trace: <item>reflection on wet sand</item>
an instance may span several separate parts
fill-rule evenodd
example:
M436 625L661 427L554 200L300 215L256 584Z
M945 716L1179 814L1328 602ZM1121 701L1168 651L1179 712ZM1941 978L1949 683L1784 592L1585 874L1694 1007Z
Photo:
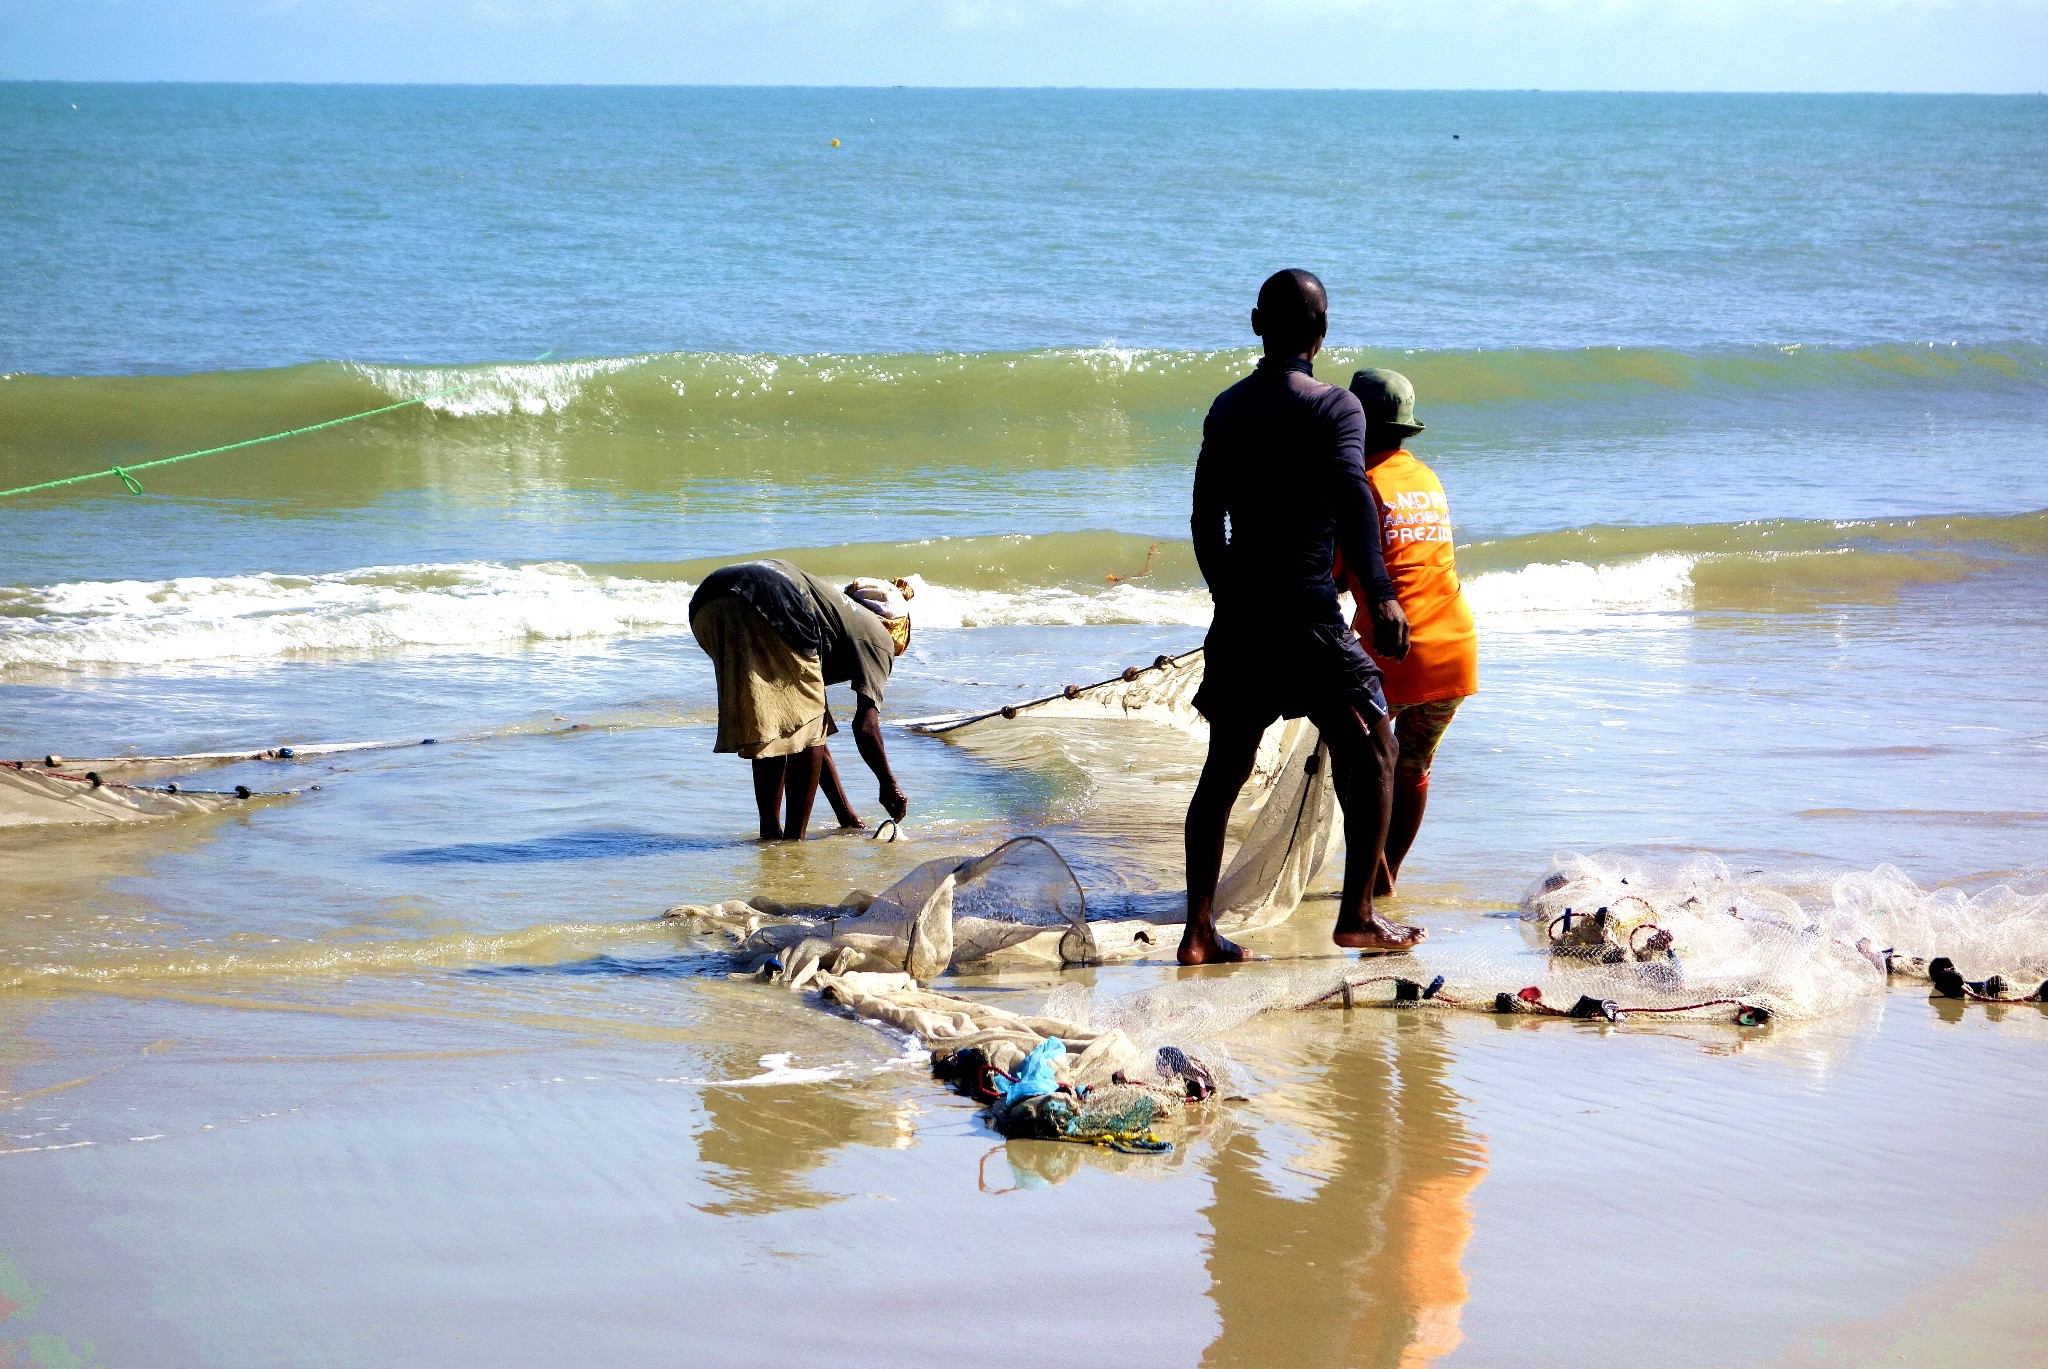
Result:
M829 1161L837 1150L850 1146L900 1147L915 1139L914 1119L909 1105L878 1109L874 1095L834 1085L794 1084L787 1085L706 1087L702 1095L707 1123L697 1140L707 1182L730 1197L699 1208L712 1215L749 1216L828 1205L843 1196L815 1187L806 1177Z
M1258 1109L1277 1119L1297 1116L1314 1149L1291 1159L1276 1153L1279 1127L1241 1128L1214 1157L1208 1266L1223 1328L1203 1359L1206 1365L1421 1366L1431 1364L1461 1344L1460 1316L1469 1292L1461 1261L1472 1231L1470 1194L1486 1172L1483 1143L1465 1127L1460 1098L1445 1079L1449 1053L1442 1026L1417 1016L1361 1018L1344 1026L1313 1066L1313 1082L1288 1087ZM1282 1192L1288 1180L1300 1180L1303 1192Z
M174 821L111 828L62 826L0 833L0 890L5 890L8 916L0 919L0 962L15 964L34 957L59 958L81 941L88 943L157 925L161 915L157 903L140 885L149 875L152 863L167 855L186 855L213 843L247 821L244 814L187 815Z
M63 960L80 942L97 945L152 926L158 914L153 902L132 887L154 859L166 852L187 852L213 841L221 825L237 820L223 813L120 828L53 827L0 833L0 890L5 890L5 916L0 918L0 977L25 965ZM20 1080L23 1068L61 1053L29 1035L29 1024L45 1010L46 999L0 993L0 1100L8 1104L97 1076L83 1069L24 1094ZM0 1141L9 1150L18 1143Z

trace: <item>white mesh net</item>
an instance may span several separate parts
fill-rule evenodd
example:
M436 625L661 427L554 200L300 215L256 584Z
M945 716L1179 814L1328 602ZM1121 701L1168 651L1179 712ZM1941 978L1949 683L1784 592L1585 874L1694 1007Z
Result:
M159 786L131 785L102 780L98 773L35 767L24 763L0 764L0 828L129 823L166 817L218 812L270 795L255 795L245 787L223 792L187 789L175 783Z
M1947 957L1967 976L2005 975L2014 987L2034 991L2048 972L2048 891L2000 885L1980 890L1923 889L1893 866L1857 873L1778 874L1733 872L1717 857L1699 856L1674 865L1573 854L1559 857L1524 897L1523 908L1554 966L1569 965L1577 983L1626 1005L1625 994L1651 1009L1714 996L1736 998L1790 1018L1816 1018L1885 988L1892 978L1928 979L1930 964Z
M1795 875L1737 874L1711 856L1658 865L1617 856L1560 856L1523 899L1519 936L1494 949L1458 950L1456 941L1425 943L1415 954L1364 961L1336 958L1303 964L1257 963L1109 998L1072 984L1056 989L1037 1016L1088 1034L1117 1033L1140 1058L1173 1046L1205 1065L1226 1094L1246 1087L1222 1042L1231 1032L1262 1012L1325 1007L1407 1006L1625 1021L1637 1015L1748 1024L1816 1019L1884 991L1890 982L1927 983L1928 965L1945 956L1978 988L2003 977L2009 1000L2037 992L2048 973L2048 886L1926 890L1889 867L1866 873Z
M1043 838L1018 837L977 858L946 857L923 864L878 897L854 896L837 908L792 909L764 900L673 907L668 916L724 930L740 941L743 962L750 971L774 960L786 977L799 976L810 963L863 971L903 971L923 983L945 972L1000 968L1003 964L1078 965L1136 959L1177 946L1186 903L1178 893L1112 897L1092 908L1067 862ZM1263 738L1247 792L1251 821L1217 886L1217 928L1228 937L1271 928L1291 915L1331 851L1339 815L1328 755L1314 726L1300 719L1275 723ZM1079 710L1088 715L1136 718L1193 729L1201 721L1189 702L1202 677L1202 655L1198 650L1074 693L1002 711L909 724L941 732L1006 721L1026 711Z
M967 953L977 964L1025 944L1070 964L1081 937L1097 937L1106 924L1086 921L1079 884L1049 844L1026 837L970 862L929 862L826 937L793 920L762 925L746 939L765 977L916 1037L933 1056L935 1074L989 1103L991 1123L1006 1136L1089 1142L1150 1154L1170 1148L1190 1120L1209 1116L1197 1100L1246 1096L1252 1084L1233 1060L1225 1040L1258 1014L1336 1007L1472 1010L1622 1023L1639 1016L1732 1022L1744 1027L1819 1017L1880 993L1899 976L1924 976L1949 997L2013 1000L2048 990L2048 888L1925 891L1888 866L1872 873L1788 878L1734 873L1712 857L1661 866L1611 857L1561 856L1524 897L1517 936L1508 945L1462 952L1428 941L1415 953L1381 959L1251 963L1111 997L1072 983L1057 988L1036 1013L1010 1011L984 999L936 992L914 978ZM1018 1102L1005 1101L999 1082L1028 1069L1034 1050L1055 1039L1064 1044L1055 1087ZM726 906L725 918L774 916L742 904Z
M1219 882L1216 903L1219 928L1225 935L1252 933L1282 921L1293 912L1331 849L1338 813L1327 753L1311 723L1298 719L1274 723L1265 733L1245 792L1253 821ZM1204 653L1199 648L1175 657L1159 656L1150 666L1128 668L1118 677L1087 686L1067 686L1061 693L991 711L952 714L905 723L909 729L938 735L980 726L997 726L1020 717L1139 720L1206 737L1207 725L1192 703L1204 675ZM1104 928L1097 957L1112 958L1143 953L1156 939L1131 940L1140 927L1131 927L1122 935ZM1148 927L1164 920L1177 925L1185 908L1176 905L1168 916L1142 919Z
M1038 837L1019 837L973 859L946 858L925 863L875 899L863 915L839 923L830 938L833 943L872 947L877 940L902 942L901 969L925 982L952 968L1004 958L1062 964L1092 964L1097 957L1083 892L1069 865L1049 843Z
M974 858L946 857L924 863L879 896L854 895L837 907L794 909L765 899L672 907L668 917L725 932L738 941L743 970L750 972L773 960L790 976L812 961L843 969L904 971L922 983L949 971L1000 968L1003 964L1082 965L1139 958L1176 947L1186 905L1179 895L1121 897L1092 912L1081 885L1060 853L1042 838L1025 835ZM1218 925L1227 936L1253 932L1287 919L1330 850L1337 804L1315 730L1291 723L1281 740L1292 740L1218 889Z
M1028 716L1039 718L1135 718L1206 735L1206 724L1191 702L1203 679L1203 652L1198 649L1174 657L1158 656L1151 665L1130 667L1116 678L1085 686L1071 685L1054 694L992 710L953 713L911 720L902 724L906 729L936 736L973 725Z
M1025 835L974 858L946 857L923 863L880 895L853 894L838 907L794 909L763 899L669 909L668 917L727 932L737 940L742 973L774 965L785 982L800 982L811 966L835 971L902 972L923 983L951 970L1016 962L1055 966L1095 963L1101 955L1080 884L1059 851L1041 838Z
M1217 1037L1256 1014L1282 1008L1393 1005L1592 1018L1616 1023L1637 1016L1762 1024L1820 1018L1901 983L1926 985L1955 998L2039 1002L2048 973L2048 882L1967 889L1923 889L1891 866L1861 873L1738 874L1711 856L1660 865L1619 856L1559 856L1521 901L1520 935L1511 942L1478 949L1458 939L1426 942L1412 954L1366 961L1244 967L1242 972L1161 987L1093 1008L1057 997L1058 1013L1148 1040L1156 1036Z
M1254 780L1253 821L1220 879L1216 899L1218 927L1227 936L1256 932L1286 919L1301 902L1309 884L1329 854L1337 825L1338 809L1328 753L1316 729L1304 719L1275 724L1263 740Z
M1619 1024L1634 1016L1730 1022L1747 1027L1824 1017L1905 978L1957 999L2048 1000L2048 884L1925 890L1889 866L1865 873L1740 874L1708 855L1662 864L1619 856L1560 855L1522 897L1516 936L1432 939L1405 956L1249 964L1109 998L1072 983L1057 989L1038 1013L1018 1013L925 987L940 974L1024 962L1063 966L1162 954L1177 943L1184 901L1124 897L1091 909L1074 872L1047 841L1021 836L980 857L928 861L879 897L854 896L840 909L791 910L762 901L670 910L739 938L741 966L917 1036L946 1068L1014 1071L1038 1044L1057 1037L1074 1053L1060 1074L1080 1102L1055 1108L1060 1139L1142 1138L1210 1082L1225 1097L1249 1090L1223 1040L1256 1015L1282 1010L1387 1006L1567 1017ZM1311 724L1296 719L1268 731L1250 789L1252 821L1218 888L1218 927L1227 934L1254 932L1289 917L1331 849L1338 810L1327 753ZM1190 701L1202 675L1199 651L1100 684L995 712L922 720L921 730L944 733L1025 715L1137 718L1200 732ZM1054 1126L1035 1114L1017 1125Z

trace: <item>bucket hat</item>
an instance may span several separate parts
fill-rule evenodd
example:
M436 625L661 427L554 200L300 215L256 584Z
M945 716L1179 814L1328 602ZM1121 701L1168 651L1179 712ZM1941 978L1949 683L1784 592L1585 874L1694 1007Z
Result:
M1415 392L1412 384L1403 374L1390 370L1369 368L1357 371L1350 382L1349 391L1360 400L1367 420L1369 432L1382 433L1403 439L1423 431L1425 425L1415 419Z

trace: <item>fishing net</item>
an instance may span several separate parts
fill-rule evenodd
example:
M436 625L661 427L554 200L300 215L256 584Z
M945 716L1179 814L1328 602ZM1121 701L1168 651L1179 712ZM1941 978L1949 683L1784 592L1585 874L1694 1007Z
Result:
M1209 1096L1242 1097L1251 1087L1224 1040L1259 1014L1331 1008L1451 1009L1618 1024L1634 1018L1715 1021L1751 1028L1826 1016L1906 979L1958 1000L2048 1001L2048 889L1924 890L1890 866L1866 873L1790 876L1734 871L1712 856L1662 864L1613 856L1560 855L1523 895L1511 928L1489 921L1497 935L1440 938L1396 957L1251 964L1112 997L1064 984L1033 1014L931 989L939 975L1021 961L1064 967L1162 953L1177 942L1185 898L1105 895L1094 906L1060 853L1039 837L1020 837L978 857L928 861L880 896L853 895L838 909L793 910L758 900L670 911L734 935L740 968L913 1036L931 1052L938 1076L989 1103L991 1123L1006 1136L1090 1142L1147 1153L1168 1147L1157 1131ZM1235 936L1272 926L1290 915L1332 848L1338 811L1327 751L1312 725L1297 719L1268 730L1249 792L1250 823L1218 890L1218 929ZM917 729L940 734L1025 716L1138 718L1200 732L1190 700L1202 673L1198 651L1091 686L994 711L920 720ZM1054 1043L1065 1051L1047 1089L1012 1100L1013 1078Z
M1750 1025L1821 1018L1902 982L1925 983L1952 999L2039 1001L2048 978L2048 887L1924 890L1896 868L1805 874L1737 872L1710 855L1673 863L1569 853L1556 858L1520 901L1519 936L1433 940L1402 957L1281 971L1260 967L1223 979L1168 986L1096 1009L1070 992L1047 1012L1064 1020L1109 1025L1148 1045L1210 1042L1253 1015L1283 1007L1391 1004L1620 1021L1632 1016L1716 1020ZM816 916L745 903L679 910L734 932L747 969L773 962L781 981L801 986L807 967L902 971L925 983L948 970L995 968L1008 961L1067 966L1164 953L1177 940L1182 908L1177 898L1135 909L1129 900L1092 910L1074 873L1046 841L1022 837L976 859L929 861L881 897ZM1286 918L1328 851L1336 811L1326 757L1311 729L1297 729L1219 891L1219 924L1227 933L1253 931Z
M1924 891L1895 869L1794 877L1734 872L1712 856L1665 864L1574 854L1558 857L1521 899L1521 936L1485 947L1444 938L1388 961L1257 971L1149 992L1113 1008L1064 999L1056 1015L1075 1022L1105 1022L1144 1042L1212 1041L1252 1015L1282 1007L1385 1003L1619 1021L1630 1015L1715 1019L1752 1025L1825 1016L1902 978L1924 980L1949 997L2016 1000L2040 992L2048 969L2048 893L2008 888ZM1018 960L1069 966L1161 953L1177 940L1185 903L1180 897L1106 896L1091 908L1073 873L1046 842L1023 838L976 859L929 862L870 905L802 914L745 904L675 910L725 927L786 982L801 982L807 968L898 970L926 983L940 973ZM1332 848L1338 812L1327 752L1310 724L1296 719L1268 730L1249 791L1250 825L1218 887L1218 926L1227 936L1255 932L1289 917ZM1191 700L1203 673L1198 650L1003 709L920 720L909 725L934 734L1011 721L1021 716L1137 718L1199 732Z
M915 1037L930 1052L935 1075L990 1106L991 1122L1003 1134L1014 1138L1095 1143L1149 1154L1172 1148L1155 1128L1179 1117L1186 1107L1217 1096L1213 1066L1192 1050L1137 1041L1120 1029L1046 1015L1018 1013L986 1002L933 992L901 973L829 970L810 965L803 978L827 1004Z
M1446 938L1399 957L1242 976L1244 982L1165 986L1094 1011L1063 999L1058 1008L1077 1020L1117 1026L1139 1040L1155 1029L1190 1038L1221 1033L1261 1012L1287 1007L1409 1006L1622 1022L1633 1017L1711 1020L1750 1026L1821 1018L1901 983L1927 984L1948 998L2048 1002L2048 888L1923 889L1891 866L1868 872L1779 875L1735 872L1710 855L1662 865L1617 856L1559 856L1520 901L1518 936L1490 946Z
M124 823L195 814L219 812L259 796L242 786L230 791L195 791L173 784L152 787L103 781L97 772L80 773L0 762L0 828Z
M1251 934L1285 920L1299 904L1333 847L1338 811L1328 754L1314 726L1303 719L1277 721L1263 736L1243 798L1250 822L1218 884L1215 906L1219 930L1226 936ZM1150 666L1132 666L1111 679L997 709L914 720L904 726L932 735L981 726L997 726L1020 718L1141 720L1204 736L1208 727L1191 703L1204 674L1204 653L1198 649L1174 657L1158 656ZM1062 942L1005 935L956 941L955 968L1010 952L1010 958L1053 959L1047 952L1058 947L1063 965L1133 958L1158 949L1162 925L1175 945L1185 901L1175 894L1165 899L1113 897L1086 914L1094 930L1086 943L1079 936ZM899 901L938 886L934 876L926 873ZM1027 915L1036 922L1054 920L1044 911ZM1028 916L1013 903L1012 918Z
M1055 693L991 710L958 712L910 720L902 724L906 729L930 735L941 735L974 725L1019 717L1145 720L1206 735L1206 724L1191 702L1203 679L1204 654L1200 648L1175 656L1158 656L1150 665L1129 667L1116 677L1089 685L1067 685Z
M983 856L965 860L947 858L926 862L872 901L863 913L830 929L828 941L832 947L858 947L868 959L895 962L916 980L927 981L958 965L974 965L1002 958L1056 964L1089 964L1098 958L1084 894L1070 867L1049 842L1030 836L1009 840Z
M1317 729L1303 718L1275 724L1263 739L1253 781L1252 822L1220 879L1216 899L1218 927L1227 936L1252 933L1284 921L1302 901L1310 882L1327 858L1333 845L1339 813L1328 752Z
M835 971L900 972L924 983L954 968L1004 962L1058 965L1095 963L1100 957L1082 888L1064 858L1044 839L1025 835L973 858L947 857L925 862L878 896L856 891L832 908L793 908L765 899L672 907L666 917L729 934L738 942L736 955L742 974L773 966L784 982L799 986L815 966Z
M671 908L668 916L732 935L745 973L773 963L786 982L801 980L811 965L846 971L902 971L923 983L949 971L1000 968L1003 964L1082 965L1138 958L1176 948L1186 903L1179 891L1104 896L1093 908L1068 863L1042 838L1020 836L979 857L946 857L923 864L878 897L856 892L835 908L792 908L766 899ZM1327 751L1311 723L1296 719L1277 723L1264 735L1245 794L1250 822L1219 882L1216 903L1218 929L1227 936L1255 933L1290 917L1332 849L1338 811ZM1127 670L1115 679L1002 709L913 721L912 729L939 734L1023 716L1134 718L1196 731L1202 724L1190 701L1203 676L1200 650Z
M1823 1016L1900 979L1930 981L1940 960L1986 977L2000 973L2031 992L2048 973L2048 891L2023 892L2005 884L1971 893L1960 889L1924 890L1896 868L1885 866L1869 872L1776 876L1760 871L1737 873L1715 857L1698 856L1673 866L1576 854L1559 857L1524 897L1522 908L1539 946L1587 992L1624 1003L1630 995L1647 1011L1673 1011L1677 1001L1730 997L1791 1019Z
M1721 1021L1753 1026L1820 1018L1899 984L1943 986L1934 967L1946 962L1962 977L1956 997L2025 1001L2048 977L2048 886L1925 890L1895 869L1791 876L1735 872L1711 856L1667 864L1572 854L1558 857L1524 895L1513 935L1494 946L1457 950L1459 942L1426 943L1413 954L1378 959L1256 963L1112 997L1073 983L1053 991L1037 1016L1092 1035L1117 1033L1140 1055L1175 1046L1203 1062L1226 1094L1246 1089L1222 1041L1254 1016L1279 1010L1380 1006L1466 1010L1624 1022L1635 1016Z
M1253 963L1113 996L1065 983L1033 1013L933 990L891 960L921 956L920 969L938 964L948 926L955 956L988 928L1041 943L1100 936L1106 924L1071 916L1081 906L1080 887L1049 845L1026 837L973 862L930 862L826 938L768 923L754 932L761 976L918 1039L932 1055L936 1075L989 1104L990 1124L1007 1137L1093 1143L1148 1155L1169 1149L1188 1108L1253 1090L1224 1042L1260 1014L1328 1008L1455 1009L1621 1025L1636 1018L1717 1021L1751 1029L1829 1015L1904 978L1956 999L2048 1002L2048 889L1923 890L1896 870L1790 878L1734 872L1710 856L1664 866L1612 857L1562 856L1527 890L1513 926L1495 944L1465 949L1452 937L1397 957ZM1015 1077L1031 1077L1033 1055L1056 1041L1061 1055L1036 1090L1012 1099ZM1042 921L1020 920L1002 901L1019 897ZM772 915L741 903L722 915L741 920Z
M223 789L194 788L180 780L188 774L251 762L285 764L354 753L435 746L436 738L414 740L282 745L227 751L161 755L131 755L80 759L49 755L42 760L0 761L0 828L91 823L122 823L166 817L215 812L249 800L290 796L298 790L255 791L245 784ZM476 741L495 736L567 734L591 730L590 723L557 728L518 727L448 740Z
M971 859L952 856L925 862L878 896L857 892L833 908L793 908L767 899L672 907L667 916L733 937L742 973L774 963L786 982L800 982L808 966L821 965L839 971L900 971L923 983L947 972L1000 968L1006 965L1070 966L1134 959L1177 948L1186 903L1182 894L1114 895L1093 909L1072 868L1048 841L1023 835ZM1275 729L1278 755L1264 791L1256 796L1253 819L1217 888L1217 923L1225 935L1247 935L1289 917L1330 850L1337 808L1326 754L1314 729L1298 721Z

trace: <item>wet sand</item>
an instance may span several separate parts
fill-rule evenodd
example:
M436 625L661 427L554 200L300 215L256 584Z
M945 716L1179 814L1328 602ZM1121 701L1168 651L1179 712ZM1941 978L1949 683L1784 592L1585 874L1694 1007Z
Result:
M691 977L688 997L624 999L601 974L535 998L517 974L433 991L372 974L266 991L259 976L193 984L127 980L90 992L7 995L5 1296L19 1305L2 1342L21 1363L54 1363L53 1344L106 1364L868 1363L1398 1365L2019 1363L2037 1342L2048 1306L2047 1181L2038 1163L2048 1009L1967 1007L1900 990L1847 1015L1755 1033L1708 1025L1593 1024L1362 1009L1265 1016L1230 1037L1255 1093L1198 1124L1164 1160L992 1138L971 1105L935 1087L900 1042L755 984ZM1502 923L1416 885L1406 901L1445 939L1498 937ZM1324 955L1330 903L1318 898L1259 947L1277 957ZM1111 993L1186 976L1162 963L1075 973ZM955 986L1029 1003L1055 981L1029 975Z

